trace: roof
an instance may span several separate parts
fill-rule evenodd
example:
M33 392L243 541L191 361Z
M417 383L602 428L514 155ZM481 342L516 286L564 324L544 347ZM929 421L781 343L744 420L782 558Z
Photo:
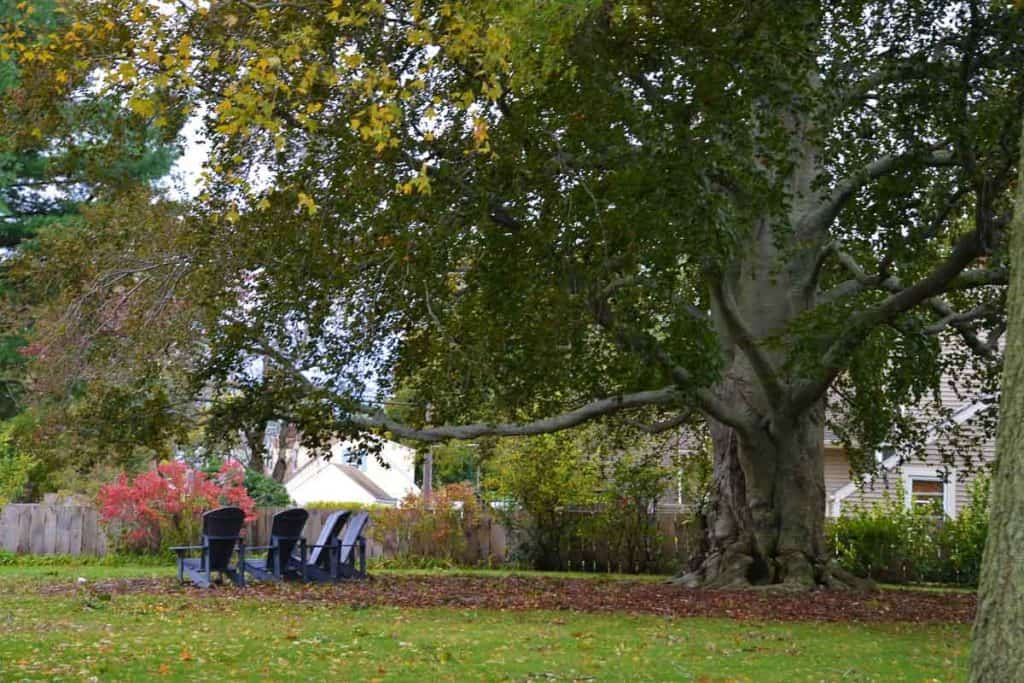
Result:
M362 471L355 466L328 461L320 458L316 458L309 461L292 474L285 482L285 485L314 465L320 466L320 472L330 467L334 467L363 489L378 502L391 505L397 504L398 500L390 495ZM314 475L320 474L318 470Z
M395 498L391 497L388 493L370 479L364 472L353 466L345 464L331 463L332 465L340 470L379 501L393 503L397 502Z

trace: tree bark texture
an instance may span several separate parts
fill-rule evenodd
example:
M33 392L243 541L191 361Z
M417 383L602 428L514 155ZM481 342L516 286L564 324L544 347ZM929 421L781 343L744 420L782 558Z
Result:
M748 440L726 425L712 423L711 429L714 448L714 461L711 508L708 521L708 553L701 568L683 579L684 583L715 588L741 588L753 585L773 585L802 590L818 585L847 586L830 565L824 545L825 492L823 470L822 409L817 407L795 424L777 430L775 436Z
M1014 223L1010 243L1011 275L1008 299L1008 327L1001 390L1000 418L997 439L997 459L992 482L990 521L980 580L978 610L974 627L970 679L974 683L994 683L1008 681L1024 681L1024 536L1024 271L1019 264L1024 264L1024 163L1019 172ZM1020 144L1024 150L1024 133Z

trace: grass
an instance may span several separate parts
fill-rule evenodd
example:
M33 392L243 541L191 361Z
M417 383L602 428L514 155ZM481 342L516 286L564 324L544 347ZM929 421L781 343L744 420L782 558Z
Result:
M172 567L0 567L0 680L116 681L125 680L173 680L303 681L315 678L360 681L860 681L963 681L970 632L965 625L877 625L739 622L721 619L670 619L653 616L535 611L523 613L458 609L351 608L319 602L297 605L223 588L205 593L97 596L84 589L77 595L44 596L34 589L52 581L138 576L172 576Z

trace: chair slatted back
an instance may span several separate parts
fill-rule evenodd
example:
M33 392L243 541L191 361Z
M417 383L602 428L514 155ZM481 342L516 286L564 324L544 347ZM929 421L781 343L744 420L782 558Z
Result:
M270 547L267 554L267 566L271 567L275 561L276 553L280 552L280 557L287 560L291 555L302 536L303 529L310 515L306 510L299 508L292 508L278 513L273 516L271 530Z
M352 557L357 541L362 535L365 528L369 521L369 513L365 511L358 511L351 514L340 537L341 548L340 550L341 554L339 558L339 563L346 563Z
M316 543L310 553L307 564L313 566L321 566L326 569L329 564L329 552L326 547L334 542L334 540L341 532L351 513L348 509L332 513L326 520Z
M207 554L210 571L223 571L229 568L231 557L236 545L241 539L241 532L245 519L244 511L237 507L222 507L204 513L202 517L203 522L202 545L207 548Z

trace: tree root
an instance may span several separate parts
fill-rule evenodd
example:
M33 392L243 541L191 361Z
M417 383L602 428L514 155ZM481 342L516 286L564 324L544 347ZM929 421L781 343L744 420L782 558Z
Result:
M687 588L700 588L712 590L752 590L791 593L825 590L864 592L872 592L878 589L873 581L855 576L831 560L823 559L812 561L799 554L771 559L770 566L774 568L769 575L758 580L751 580L751 570L755 565L755 559L749 555L726 551L721 553L709 555L701 567L692 571L672 577L667 583Z

